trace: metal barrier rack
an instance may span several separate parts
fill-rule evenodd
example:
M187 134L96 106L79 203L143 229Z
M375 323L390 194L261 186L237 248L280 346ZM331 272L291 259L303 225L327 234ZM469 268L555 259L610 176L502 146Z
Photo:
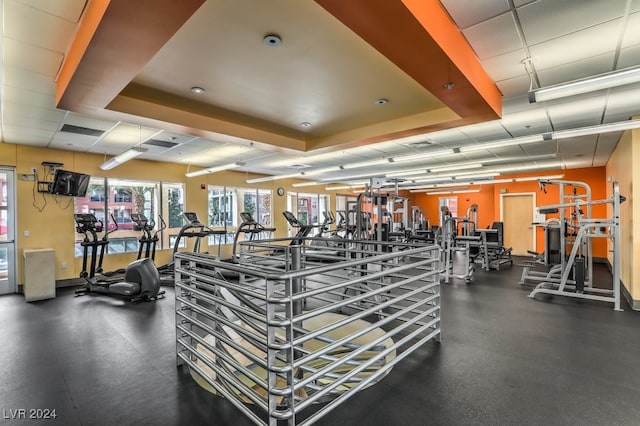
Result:
M380 381L396 365L425 343L440 340L440 299L438 246L346 240L339 243L318 245L310 238L303 240L285 239L242 243L239 263L223 262L212 256L195 253L176 253L176 318L177 364L187 366L194 379L204 388L227 399L257 425L274 425L282 421L289 425L307 425L315 422L359 391Z

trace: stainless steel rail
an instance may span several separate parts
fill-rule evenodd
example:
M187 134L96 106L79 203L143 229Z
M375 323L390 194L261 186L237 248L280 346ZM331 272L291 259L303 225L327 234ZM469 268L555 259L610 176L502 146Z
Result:
M224 262L214 257L197 253L176 253L176 334L177 364L186 366L196 381L206 389L227 399L257 425L274 425L282 421L290 425L312 424L359 391L382 380L395 365L427 342L440 340L439 248L434 245L344 240L321 241L309 237L296 246L286 239L240 243L239 263Z

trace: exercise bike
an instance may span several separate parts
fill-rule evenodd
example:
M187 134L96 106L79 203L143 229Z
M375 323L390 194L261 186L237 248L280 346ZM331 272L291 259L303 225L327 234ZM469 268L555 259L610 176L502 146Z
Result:
M83 248L83 269L80 276L87 281L83 287L75 292L76 296L92 293L97 293L121 297L128 299L133 303L145 301L153 301L163 297L165 292L160 290L160 278L159 273L152 259L148 258L141 259L131 262L126 268L122 279L112 279L96 276L96 261L98 254L100 259L100 266L104 255L105 248L108 244L108 230L101 239L97 235L104 230L103 222L98 220L94 214L74 214L76 225L76 231L83 234L84 238L81 244ZM90 255L91 259L89 271L87 271L87 263Z

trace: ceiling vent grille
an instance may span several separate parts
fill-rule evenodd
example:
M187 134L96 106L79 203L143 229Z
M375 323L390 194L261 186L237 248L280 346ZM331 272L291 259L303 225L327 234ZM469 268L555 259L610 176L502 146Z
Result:
M155 139L151 139L144 142L143 145L148 145L165 148L170 148L175 147L179 143L167 141Z
M64 124L61 129L62 132L65 132L77 134L97 137L101 136L105 131L101 130L72 125L68 124Z

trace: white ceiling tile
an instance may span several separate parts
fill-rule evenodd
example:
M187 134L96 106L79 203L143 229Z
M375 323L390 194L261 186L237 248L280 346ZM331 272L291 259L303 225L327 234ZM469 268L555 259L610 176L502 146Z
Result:
M18 103L13 103L5 101L3 104L3 124L10 124L52 131L56 131L59 127L64 115L63 111Z
M637 13L630 14L626 26L626 30L624 33L622 44L622 48L630 47L631 46L640 44L640 12L635 12Z
M31 45L36 46L56 52L63 53L65 52L74 33L75 28L75 24L50 14L45 13L26 5L10 1L5 2L4 17L4 36Z
M626 0L589 1L579 0L542 0L528 4L517 11L527 43L533 45L565 36L568 34L578 32L611 21L624 15ZM616 32L613 37L617 39L618 33Z
M5 86L3 90L3 102L11 102L16 104L31 105L37 107L47 106L54 110L55 98L55 94L51 94L28 90L12 86Z
M545 111L541 109L535 109L527 111L523 111L505 116L501 119L503 126L514 136L519 136L547 132L551 131L551 126Z
M47 94L55 96L56 86L54 79L37 72L27 70L20 68L5 65L3 68L3 87L14 87Z
M620 50L618 61L618 69L636 66L640 65L640 44Z
M540 0L513 0L515 7L520 7L529 3L531 3Z
M527 93L531 85L529 76L523 74L522 76L514 78L503 80L496 82L498 88L503 95L504 98L510 98L514 96L522 95L522 93Z
M597 142L597 135L592 135L587 137L562 139L558 141L558 145L559 151L565 161L578 157L579 158L583 156L589 158L589 162L595 153Z
M555 67L541 70L537 72L540 81L541 87L550 86L556 84L568 82L574 80L612 71L615 58L615 52L611 51L601 55L589 57L583 60L572 62Z
M87 0L57 0L53 1L31 0L14 0L17 2L27 5L31 7L64 19L71 22L78 22L87 2ZM9 2L9 0L5 0L5 4Z
M53 148L70 149L83 151L93 147L98 139L97 137L66 132L57 132L51 141L50 146Z
M527 57L523 50L518 49L504 54L485 59L481 61L482 66L494 81L499 81L513 78L521 76L527 76L527 72L522 62Z
M474 125L460 127L458 130L471 139L480 140L493 139L497 140L510 137L509 135L501 124L499 120L493 120L491 121Z
M614 150L619 140L619 135L614 133L608 133L599 135L594 160L599 165L604 161L605 165L608 160L611 154Z
M605 106L606 96L595 96L593 97L576 102L567 101L567 102L551 104L547 105L548 113L556 130L601 124Z
M611 90L608 99L605 112L605 122L613 122L628 118L633 115L640 115L640 85L633 88L617 88L617 90Z
M104 136L102 140L108 144L116 144L120 146L124 146L126 145L131 146L139 143L151 137L159 131L159 129L151 128L124 123L120 123L119 125Z
M452 17L459 28L464 29L470 26L486 20L503 13L509 10L509 5L507 0L479 0L475 1L463 0L441 0L441 2Z
M27 124L26 126L22 125L15 125L7 122L3 123L4 140L10 143L19 144L46 146L52 136L52 132L46 130L38 129L31 127Z
M53 79L61 65L63 58L63 54L23 43L7 38L3 39L3 56L5 63L11 66L42 74Z
M463 30L463 34L472 45L477 56L481 59L489 58L522 48L522 44L517 30L513 15L510 13L506 13Z
M537 144L529 144L522 146L523 151L528 155L531 156L549 155L557 153L557 145L551 141L546 142Z
M615 20L573 33L531 46L530 51L531 51L533 63L537 71L560 66L571 62L583 60L590 57L602 55L606 53L615 51L618 41L618 36L622 22L621 18Z

